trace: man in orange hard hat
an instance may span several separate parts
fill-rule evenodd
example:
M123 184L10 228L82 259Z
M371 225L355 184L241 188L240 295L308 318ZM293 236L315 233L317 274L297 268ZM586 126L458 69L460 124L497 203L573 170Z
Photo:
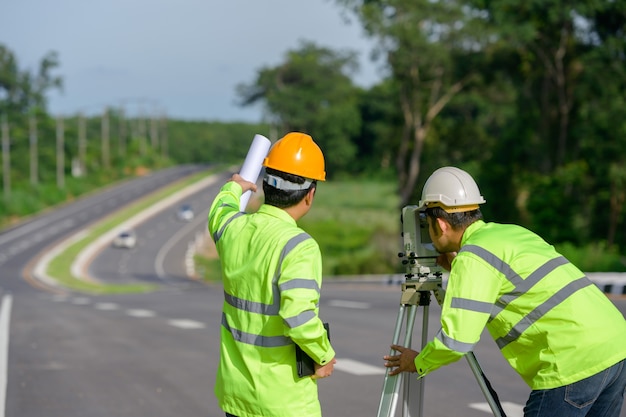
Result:
M249 190L256 191L256 185L236 174L224 185L211 206L208 226L217 248L221 261L225 298L223 306L221 333L221 351L215 390L220 407L230 416L321 417L316 380L332 375L335 362L335 354L318 314L322 275L321 253L316 241L295 223L309 211L313 203L317 182L325 180L323 153L308 134L291 132L275 143L264 161L265 173L263 187L265 202L256 213L249 214L238 211L241 194ZM313 375L299 376L296 360L296 347L314 360Z

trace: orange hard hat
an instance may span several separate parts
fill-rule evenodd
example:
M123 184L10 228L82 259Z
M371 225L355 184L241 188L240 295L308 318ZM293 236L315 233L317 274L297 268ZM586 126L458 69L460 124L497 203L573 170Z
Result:
M271 148L267 157L264 159L263 166L287 173L307 178L321 181L325 181L325 166L324 157L320 148L313 140L311 136L298 132L290 132L274 144Z

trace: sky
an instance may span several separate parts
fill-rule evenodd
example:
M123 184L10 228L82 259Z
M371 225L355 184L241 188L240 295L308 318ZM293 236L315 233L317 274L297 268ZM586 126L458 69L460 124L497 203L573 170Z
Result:
M356 84L367 87L380 80L378 65L370 60L373 42L367 38L356 20L347 23L342 19L340 7L331 0L8 0L0 2L0 42L15 54L20 69L35 72L43 57L51 51L57 51L60 65L53 73L63 78L63 92L49 92L49 111L56 116L70 115L78 113L99 114L107 107L123 108L128 114L162 115L179 119L260 122L262 118L261 106L241 107L237 105L236 85L243 83L250 85L261 68L276 66L283 62L288 51L298 49L302 40L313 41L319 46L338 50L352 50L358 53L361 70L353 79Z

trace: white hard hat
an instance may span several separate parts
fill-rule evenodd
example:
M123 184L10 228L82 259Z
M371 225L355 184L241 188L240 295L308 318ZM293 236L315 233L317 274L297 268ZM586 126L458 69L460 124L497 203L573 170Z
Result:
M427 180L424 186L421 199L419 203L418 209L437 206L441 207L448 213L469 211L478 209L478 205L486 202L481 194L477 185L473 178L467 172L455 167L443 167L436 170Z

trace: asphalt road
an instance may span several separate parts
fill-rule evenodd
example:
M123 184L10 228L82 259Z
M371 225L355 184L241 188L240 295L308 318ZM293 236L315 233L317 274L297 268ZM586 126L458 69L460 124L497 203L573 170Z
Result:
M6 333L8 368L5 372L6 394L4 410L0 409L0 417L95 417L224 416L213 397L214 377L219 354L219 333L222 292L221 286L200 284L185 277L186 269L183 259L188 243L205 225L208 203L217 191L219 183L187 197L197 216L190 222L182 222L175 218L175 205L147 219L136 228L140 244L134 249L128 250L105 247L92 262L88 272L98 278L112 282L144 281L163 284L160 290L149 294L92 296L54 291L23 279L22 269L54 242L90 223L104 211L95 212L114 196L93 196L97 202L78 202L60 209L67 210L65 217L56 211L37 219L42 228L18 229L0 234L0 254L6 254L0 279L0 329L3 316L9 323ZM388 352L398 311L401 291L399 286L382 283L342 283L326 280L322 290L321 317L331 323L331 336L338 358L335 374L319 382L324 417L376 415L384 379L383 356ZM489 416L489 412L480 410L485 400L466 362L461 361L439 370L426 378L424 416ZM519 408L526 400L529 390L503 359L489 336L485 333L475 352L479 362L512 417L520 416ZM435 303L429 310L428 330L431 338L438 329L439 308ZM414 345L418 343L424 310L417 311ZM613 299L622 313L626 313L626 299ZM103 212L123 205L118 201ZM36 235L47 236L35 243Z
M78 295L62 296L46 293L16 299L14 310L19 319L12 322L7 416L198 416L223 417L213 397L214 378L219 352L219 321L222 299L221 287L216 285L188 290L169 288L152 294L87 297ZM393 335L400 294L399 287L380 284L343 284L328 282L324 286L321 306L322 318L331 323L331 333L338 360L336 371L331 377L320 381L320 396L325 416L376 415L384 379L382 363ZM491 415L475 407L485 407L485 400L467 364L461 361L436 371L426 379L424 415L433 417L454 415L474 417ZM519 410L530 391L504 361L489 336L485 335L475 351L479 362L505 406L511 407L509 417L521 416ZM438 305L430 308L428 329L431 337L438 328ZM421 332L423 310L419 310L416 317L416 338ZM615 300L621 311L626 312L626 300Z

